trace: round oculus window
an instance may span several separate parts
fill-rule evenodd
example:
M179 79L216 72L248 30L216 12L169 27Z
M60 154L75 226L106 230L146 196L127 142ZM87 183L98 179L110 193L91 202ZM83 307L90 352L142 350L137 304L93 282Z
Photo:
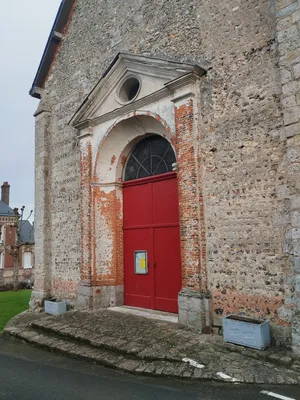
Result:
M122 83L118 93L118 98L121 103L128 103L134 100L137 96L140 90L141 84L140 85L140 81L137 77L133 76L130 76L132 77L129 77Z

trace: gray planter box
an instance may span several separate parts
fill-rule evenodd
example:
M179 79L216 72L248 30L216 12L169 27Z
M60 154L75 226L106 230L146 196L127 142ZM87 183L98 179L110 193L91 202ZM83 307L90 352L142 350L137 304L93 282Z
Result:
M45 313L56 315L60 315L66 313L67 309L67 304L65 300L63 300L58 302L46 300L44 302L44 307Z
M269 321L259 320L233 315L228 315L222 319L224 341L249 347L257 349L262 350L271 345L270 328Z

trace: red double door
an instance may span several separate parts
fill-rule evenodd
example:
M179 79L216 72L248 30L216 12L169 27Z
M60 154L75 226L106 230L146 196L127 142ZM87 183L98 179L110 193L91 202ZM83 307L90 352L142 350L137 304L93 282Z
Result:
M181 287L180 237L177 181L176 174L168 173L148 178L140 179L134 181L124 182L123 192L124 266L124 301L125 305L178 313L178 293Z

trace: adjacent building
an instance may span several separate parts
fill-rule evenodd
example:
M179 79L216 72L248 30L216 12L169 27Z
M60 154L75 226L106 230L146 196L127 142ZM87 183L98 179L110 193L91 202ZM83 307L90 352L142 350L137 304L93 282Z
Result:
M19 257L20 261L19 270L19 282L27 283L31 285L33 283L34 261L34 233L32 224L28 221L20 221L19 224L20 233L19 242L17 238L16 218L14 210L9 206L10 188L9 182L4 182L1 188L0 213L0 228L1 232L0 239L0 287L12 283L13 279L13 270L14 262L13 258L6 249L7 246L13 246L18 243L20 244L19 249L20 254Z

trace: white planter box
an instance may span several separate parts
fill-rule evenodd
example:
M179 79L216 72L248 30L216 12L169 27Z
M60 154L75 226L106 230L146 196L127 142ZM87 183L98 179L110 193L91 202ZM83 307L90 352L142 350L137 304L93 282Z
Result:
M233 315L229 315L226 317L222 318L223 332L224 341L245 346L257 349L262 350L271 345L270 328L269 321L259 320Z
M45 313L56 315L60 315L66 313L67 309L67 305L65 300L63 300L58 302L46 300L45 299L44 306Z

